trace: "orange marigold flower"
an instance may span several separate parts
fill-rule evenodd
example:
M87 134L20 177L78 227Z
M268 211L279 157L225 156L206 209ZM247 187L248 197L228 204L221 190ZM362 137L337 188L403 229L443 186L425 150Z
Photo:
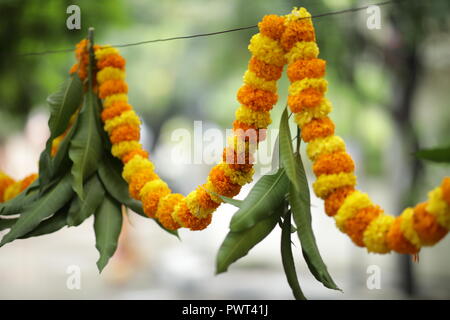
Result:
M287 73L289 80L293 82L307 78L321 78L325 75L326 61L321 59L317 59L303 60L298 60L288 66Z
M350 186L345 186L347 187L342 187L337 189L328 196L325 200L325 212L326 212L328 216L334 216L342 205L344 201L349 195L355 191L354 187Z
M123 93L127 93L128 91L128 87L126 83L122 80L108 80L101 85L99 89L99 96L102 100L108 96L115 94Z
M281 67L265 63L264 61L260 60L254 56L250 59L249 63L249 67L248 65L249 70L255 73L257 77L264 79L268 81L277 80L280 78L282 73L283 67Z
M169 194L160 199L157 210L155 216L164 227L169 230L176 230L181 227L172 217L172 212L174 211L174 207L181 201L185 198L183 195L177 193L173 194Z
M330 136L334 134L335 126L333 122L329 117L324 117L326 118L314 119L302 127L301 133L302 139L306 142L312 141L317 138Z
M125 68L126 61L125 60L121 55L117 54L111 54L102 59L97 62L97 67L98 69L102 69L109 66L111 67L123 69Z
M101 112L102 121L104 122L117 116L119 116L124 112L131 110L132 110L132 107L128 103L120 101L114 103L111 107L103 109L102 114Z
M289 52L292 47L298 42L315 42L315 34L313 25L309 19L302 19L296 21L292 23L287 27L280 40L280 43L286 52Z
M233 122L233 126L234 134L240 138L245 138L246 141L251 140L261 141L265 140L267 131L266 128L257 128L256 126L247 124L246 123L236 120Z
M150 181L158 178L157 174L151 171L147 170L143 170L138 172L132 176L129 185L129 192L132 198L137 199L135 200L140 200L140 192L143 187L146 183Z
M38 177L38 174L34 173L35 174L31 174L22 180L21 181L21 186L20 190L21 192L28 188Z
M79 65L80 64L76 63L70 68L69 73L70 74L72 74L78 71Z
M258 28L259 26L260 33L271 38L275 40L279 40L284 32L286 28L284 24L285 18L281 16L275 15L266 15L262 20L262 21L258 23Z
M321 91L315 88L308 88L303 90L300 94L293 95L289 95L287 102L290 108L293 113L297 113L302 111L307 108L312 108L318 106L322 102L324 95Z
M76 45L75 53L76 57L78 60L82 58L81 57L87 53L87 49L88 41L87 39L83 39L78 43Z
M419 252L419 249L406 239L402 233L401 228L401 223L402 217L398 216L393 223L386 236L386 240L388 247L395 251L399 253L406 254L415 254Z
M442 196L445 201L450 207L450 177L445 177L442 182L441 186L442 192Z
M273 105L277 102L278 96L277 94L272 92L254 88L249 85L243 85L239 90L237 94L237 98L240 103L255 111L270 111L273 107Z
M121 160L125 164L132 159L135 155L139 155L143 157L144 158L148 158L149 156L148 152L142 149L137 149L130 152L123 156Z
M238 171L244 172L248 172L252 169L254 160L254 156L250 152L246 151L242 152L238 154L233 148L228 147L224 148L222 158L223 162L228 164L231 169Z
M202 186L197 188L197 197L199 205L204 209L215 209L219 207L220 203L213 201L209 193L205 190L205 186L204 185Z
M126 124L122 124L124 125L116 126L111 133L110 138L111 143L114 144L124 141L139 141L140 137L140 128L138 127Z
M221 195L229 197L233 197L239 193L241 188L240 184L235 184L231 182L230 178L226 176L224 172L217 165L211 169L209 176L212 183L217 192Z
M427 202L418 204L414 209L414 212L412 220L414 230L416 231L423 245L432 245L436 243L442 239L446 235L448 231L438 223L435 216L426 211Z
M187 206L185 201L181 201L177 210L177 217L183 227L188 228L193 231L202 230L206 228L211 222L212 216L211 214L209 215L205 218L198 218L193 215L189 210Z
M342 172L351 172L355 169L354 161L348 153L344 152L336 152L329 154L324 154L317 159L313 166L313 171L317 177L323 174L334 174Z
M352 217L346 220L344 226L345 233L348 235L357 246L364 247L363 235L365 230L370 223L384 211L378 206L371 206L360 210Z
M155 190L155 192L148 193L144 195L141 199L143 207L143 209L146 215L152 218L153 218L157 210L159 201L160 199L168 194L170 194L170 189L168 188L160 188L162 189Z
M80 66L79 70L78 68L78 73L77 73L79 77L81 80L85 80L88 76L88 73L86 68L82 66Z

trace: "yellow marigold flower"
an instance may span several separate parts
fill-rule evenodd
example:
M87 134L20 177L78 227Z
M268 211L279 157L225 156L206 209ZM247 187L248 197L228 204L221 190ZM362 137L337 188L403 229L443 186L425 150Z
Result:
M154 217L157 211L159 200L163 197L171 193L170 189L166 183L160 179L156 179L146 183L140 192L140 196L143 206L144 211L148 217Z
M248 48L251 53L259 59L269 64L279 66L283 66L286 62L284 55L284 51L279 44L278 41L272 39L259 33L251 38Z
M213 201L217 203L221 203L223 202L221 198L218 196L219 194L218 192L209 178L208 176L207 182L204 184L204 188L206 192L207 191Z
M118 126L127 124L133 126L140 126L141 122L139 118L136 113L132 110L128 111L124 111L121 115L105 121L104 130L110 134L111 134L114 129Z
M138 149L142 149L142 145L137 141L123 141L121 142L113 145L111 151L112 155L117 158L121 159L123 156L132 151Z
M285 54L285 58L286 58L289 64L301 59L302 60L313 59L318 57L319 53L319 49L316 43L317 42L310 41L306 41L308 42L297 42L294 46L289 52Z
M15 182L12 178L5 174L1 172L0 173L0 203L4 201L4 196L8 187L14 184Z
M116 102L121 102L128 103L128 95L124 93L120 93L118 94L114 94L106 97L103 101L103 107L106 108L112 107Z
M328 175L321 175L313 184L313 188L317 196L322 199L325 199L332 191L345 186L352 186L356 185L356 177L353 172L347 173L343 172L343 173L332 174Z
M139 155L135 155L134 157L125 164L123 168L122 177L128 182L130 182L133 176L134 175L143 170L154 171L154 164L149 160Z
M251 125L257 128L266 128L270 125L272 121L271 122L270 112L266 111L255 111L243 105L242 105L235 111L235 116L237 121L242 122L246 124Z
M119 54L119 50L116 48L109 46L104 46L104 47L95 51L95 56L96 60L101 60L108 56L108 55Z
M368 195L357 190L350 194L344 201L342 205L335 216L336 226L343 232L345 232L344 227L346 220L354 216L359 210L372 206L373 204Z
M257 77L255 73L249 70L247 70L244 75L244 83L253 87L259 89L272 92L275 93L277 92L277 85L275 80L269 81L266 80L262 78Z
M306 108L302 111L296 114L294 120L301 129L305 124L309 123L312 119L317 118L319 119L327 117L327 116L331 111L332 113L332 106L331 102L327 99L323 99L321 104L319 106L310 108Z
M422 245L420 238L413 226L413 221L414 209L412 208L407 208L401 213L402 218L401 220L400 229L404 237L411 243L419 249Z
M226 176L230 178L230 179L233 183L238 184L242 186L246 184L251 182L253 179L254 172L254 168L251 168L251 170L247 172L243 172L241 171L235 170L228 165L228 164L221 162L218 166L223 170Z
M97 75L97 81L100 85L109 80L124 80L125 78L125 72L122 70L118 68L110 67L106 67L98 72Z
M391 251L387 244L386 237L389 230L395 219L394 217L386 214L381 214L375 219L371 222L364 232L363 238L364 244L369 252L378 253L382 254L387 253Z
M188 228L193 231L199 230L203 230L205 228L209 225L211 221L212 215L208 215L207 217L203 218L199 218L195 216L190 212L185 200L181 200L175 207L172 213L172 217L174 221L183 227Z
M319 156L325 154L342 151L346 151L345 143L341 137L337 136L329 136L322 138L318 138L308 143L306 151L309 158L313 161Z
M291 13L285 16L285 20L284 22L286 26L293 22L294 22L300 19L308 21L312 23L311 16L311 15L306 9L302 7L300 8L294 7L294 8L291 12Z
M190 212L195 216L199 218L205 218L209 215L215 211L215 208L205 208L201 206L199 201L198 196L197 190L194 190L185 198L186 204Z
M227 137L227 142L226 146L231 150L232 150L238 154L244 154L244 153L248 155L252 154L256 151L257 147L257 137L254 137L250 139L243 139L236 135L232 135L232 136Z
M5 201L5 202L14 198L22 192L22 185L21 181L17 181L17 182L10 184L5 190L3 196L3 201Z
M324 93L326 92L328 85L328 81L322 78L318 79L314 78L306 78L294 82L289 86L288 91L290 95L295 95L299 94L304 90L310 88L312 88Z
M427 211L435 216L438 223L446 229L450 230L450 207L443 198L442 189L438 187L428 193L429 201L428 199L428 204L426 208Z

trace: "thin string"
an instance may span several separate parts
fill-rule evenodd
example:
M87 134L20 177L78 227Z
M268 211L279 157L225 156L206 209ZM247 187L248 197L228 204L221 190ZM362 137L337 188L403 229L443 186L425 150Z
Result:
M123 44L113 45L113 47L126 47L135 46L160 42L164 42L176 40L188 39L211 36L246 30L257 28L257 25L251 25L253 26L242 27L236 28L220 31L205 33L165 38L157 39L147 40L136 42ZM308 19L310 18L315 19L323 17L355 12L359 11L364 10L372 6L382 6L397 3L404 0L390 0L361 7L352 8L336 11L324 13L316 15L309 17L299 18L302 19ZM27 53L19 54L19 56L37 56L51 54L64 53L73 52L73 48L68 49L49 50L38 52L31 52Z

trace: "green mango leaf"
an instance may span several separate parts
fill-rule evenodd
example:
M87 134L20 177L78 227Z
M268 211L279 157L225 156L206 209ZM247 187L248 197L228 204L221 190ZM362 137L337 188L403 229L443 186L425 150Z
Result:
M247 255L250 250L257 244L263 240L273 230L277 223L279 218L279 214L274 214L260 221L250 228L240 232L236 232L230 231L224 240L218 252L216 260L216 275L227 271L228 267L237 260Z
M221 198L225 203L230 204L238 208L240 208L243 202L243 200L234 199L232 198L220 195L218 193L211 191L207 191L209 192L215 196Z
M39 178L38 178L40 182L40 193L42 194L46 191L44 187L49 185L50 183L51 178L52 174L52 162L50 152L47 148L40 154L39 163L38 161L39 169Z
M73 200L68 213L67 218L67 226L77 226L79 225L90 216L95 213L96 210L103 200L105 195L105 191L103 186L100 181L97 175L93 175L85 185L84 188L86 192L86 196L84 200L77 197Z
M73 189L81 199L84 199L84 192L83 187L85 180L95 173L101 160L103 152L102 140L97 123L98 113L98 108L96 96L90 89L86 95L85 104L79 116L79 126L72 139L69 151L69 156L73 163L72 170L71 170L74 181L73 182Z
M265 175L257 182L243 202L240 208L233 216L230 223L230 230L234 232L242 231L250 228L263 219L273 214L283 201L288 190L289 182L284 169L279 169L277 173L273 175Z
M83 87L80 78L74 73L70 78L63 83L59 91L51 95L46 99L50 107L50 117L48 123L50 131L50 141L62 134L67 128L71 117L81 105L83 97Z
M293 215L293 218L297 227L297 232L302 248L302 252L309 269L318 281L322 282L324 286L331 289L340 290L334 282L327 269L318 249L315 237L312 229L310 197L309 189L302 161L300 155L296 154L296 160L300 169L300 175L297 177L301 185L301 191L297 191L293 185L291 184L289 188L289 201Z
M18 220L17 218L13 218L9 219L0 218L0 231L11 228L17 221Z
M272 154L271 170L278 170L280 166L280 136L278 135L275 142Z
M282 225L281 244L281 253L283 266L288 283L292 290L294 297L298 300L306 300L299 283L294 262L291 244L291 214L289 211L288 214L284 221Z
M31 231L40 224L40 222L50 217L61 208L72 198L73 194L71 187L71 180L69 175L67 175L54 187L35 202L29 206L25 207L16 224L13 225L9 233L4 236L0 244L0 247L22 236Z
M72 164L71 160L70 160L68 152L71 144L71 139L73 138L74 134L77 130L78 124L78 117L77 119L67 133L65 137L61 142L59 146L58 151L52 159L52 177L50 178L54 178L57 176L64 175L68 171Z
M230 204L238 208L242 208L241 207L243 203L243 200L241 200L230 198L225 196L219 195L219 196L225 203Z
M99 166L98 173L101 181L108 194L117 201L143 217L150 218L144 213L141 202L130 197L127 182L121 177L122 164L116 159L109 155L106 154ZM165 228L155 219L153 219L159 226L167 232L178 237L178 232L175 230L169 230Z
M450 163L450 146L446 147L441 147L421 150L415 153L415 156L421 159L440 163Z
M122 227L122 218L121 205L117 202L108 196L106 196L94 215L94 227L96 238L96 247L100 255L97 265L100 274L117 249L118 241Z
M67 203L65 206L52 216L46 219L39 223L39 224L35 229L28 233L27 233L17 239L25 239L29 238L48 234L53 233L61 229L66 226L66 223L69 205Z
M0 204L0 215L13 215L22 213L25 207L30 206L38 200L39 194L38 190L28 192L28 195L26 191L21 192L19 195L12 199Z
M69 79L65 81L58 91L47 98L47 101L50 107L50 117L48 123L50 131L50 136L47 141L46 147L40 156L39 165L39 179L41 182L40 186L41 194L45 191L46 187L54 176L55 172L51 155L52 141L63 133L67 129L71 117L81 105L83 97L83 91L82 82L76 74L72 74Z
M298 173L299 169L295 159L292 144L292 139L289 127L288 116L287 108L285 108L282 114L280 125L279 137L280 145L280 156L282 165L284 168L289 179L297 191L300 190L300 186L298 180L297 181L299 175Z

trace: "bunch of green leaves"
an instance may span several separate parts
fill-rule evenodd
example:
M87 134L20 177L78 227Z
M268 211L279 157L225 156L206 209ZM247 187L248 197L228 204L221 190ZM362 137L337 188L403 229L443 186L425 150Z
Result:
M223 197L223 201L238 207L230 222L230 229L218 252L216 263L216 272L221 273L226 271L231 264L248 254L251 249L269 235L278 224L281 229L281 243L280 248L283 267L288 282L296 299L305 299L299 283L294 261L291 237L292 233L296 233L301 245L303 257L309 269L316 279L329 289L340 290L331 277L319 252L311 224L310 197L308 184L300 153L300 130L297 128L296 147L294 151L289 125L289 116L286 108L281 118L279 135L274 156L279 152L280 165L274 173L264 175L254 186L244 200L235 200Z
M110 154L111 144L102 127L100 116L101 102L92 89L92 72L90 72L86 93L81 81L75 73L63 84L59 91L49 96L50 115L49 122L50 135L39 161L39 179L15 198L0 205L0 230L11 229L0 241L0 247L15 240L52 233L66 226L72 227L77 226L93 215L97 249L100 255L97 265L100 273L116 250L122 226L123 210L129 208L138 214L145 217L141 203L133 199L129 195L127 182L121 176L122 164ZM66 131L69 128L55 155L51 156L52 141ZM76 118L70 127L69 121L74 114ZM91 58L90 69L94 65ZM169 231L176 236L176 232Z

